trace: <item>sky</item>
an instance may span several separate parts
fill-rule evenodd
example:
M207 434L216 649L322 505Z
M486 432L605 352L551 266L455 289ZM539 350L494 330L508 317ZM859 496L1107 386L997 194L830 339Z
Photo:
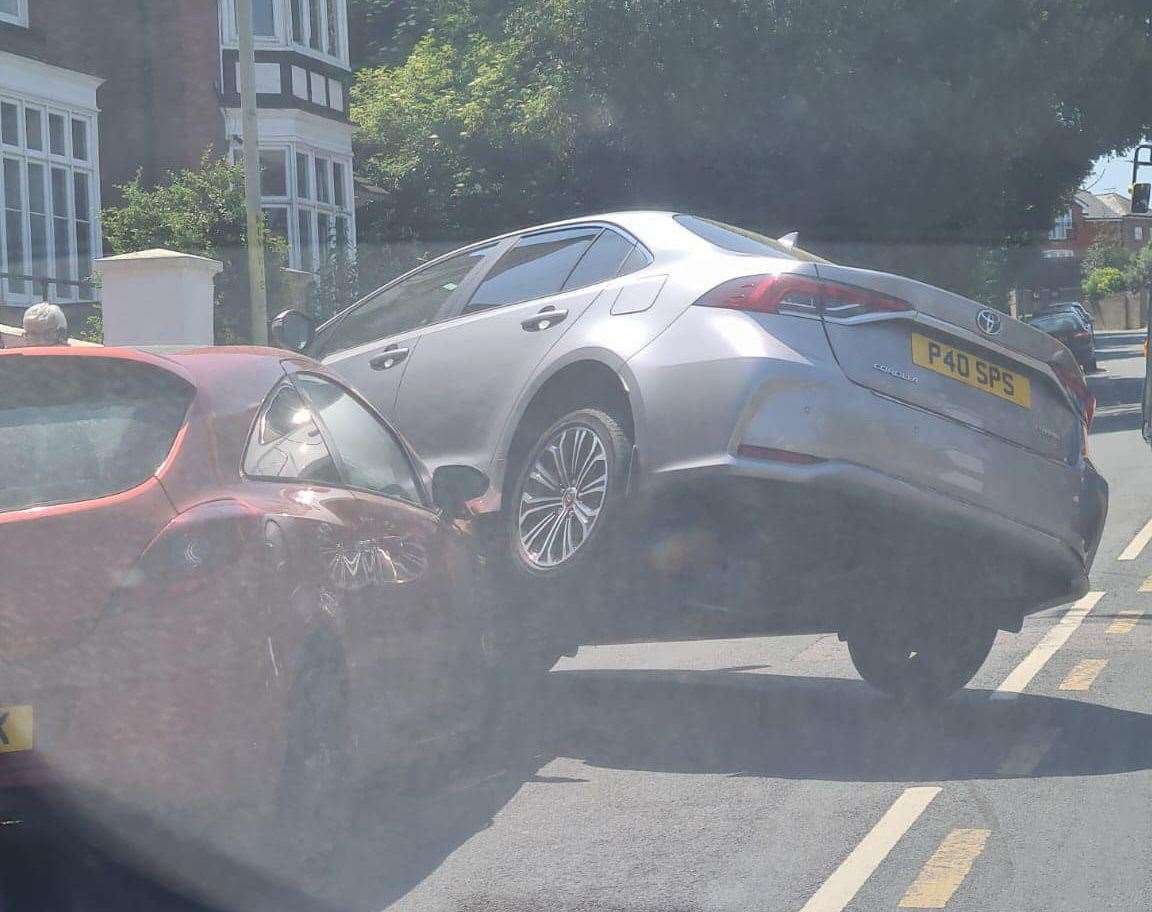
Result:
M1083 187L1097 193L1113 191L1128 195L1128 189L1131 182L1131 171L1132 153L1130 151L1121 156L1108 157L1100 159L1094 164L1093 171L1085 181ZM1152 169L1141 168L1140 181L1152 181ZM1145 151L1142 155L1142 161L1149 154Z

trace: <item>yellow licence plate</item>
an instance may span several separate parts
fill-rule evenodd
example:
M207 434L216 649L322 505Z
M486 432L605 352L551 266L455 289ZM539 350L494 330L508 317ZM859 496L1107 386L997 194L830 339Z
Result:
M0 706L0 754L34 750L34 711L31 705L19 705L17 706Z
M912 333L911 340L913 363L982 391L1006 400L1024 408L1031 408L1030 384L1029 379L1012 370L963 350L917 333Z

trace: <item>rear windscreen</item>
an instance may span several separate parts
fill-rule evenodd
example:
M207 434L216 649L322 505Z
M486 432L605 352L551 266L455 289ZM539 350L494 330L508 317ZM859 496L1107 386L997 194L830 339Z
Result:
M1058 313L1056 314L1047 314L1034 317L1030 320L1032 326L1048 333L1073 332L1079 331L1082 327L1079 318L1070 313Z
M675 219L680 225L713 245L732 252L747 255L781 257L812 262L829 262L798 247L790 246L749 230L690 215L676 215Z
M153 366L115 359L19 356L0 357L0 512L93 499L125 491L145 481L161 464L170 451L194 393L188 382Z

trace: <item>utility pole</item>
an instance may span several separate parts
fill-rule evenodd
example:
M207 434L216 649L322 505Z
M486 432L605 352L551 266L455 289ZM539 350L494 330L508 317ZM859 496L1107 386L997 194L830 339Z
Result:
M242 121L242 136L246 197L247 237L249 268L251 343L257 345L268 345L267 293L262 235L263 218L261 204L261 186L253 26L252 0L236 0L237 27L239 38L239 75Z

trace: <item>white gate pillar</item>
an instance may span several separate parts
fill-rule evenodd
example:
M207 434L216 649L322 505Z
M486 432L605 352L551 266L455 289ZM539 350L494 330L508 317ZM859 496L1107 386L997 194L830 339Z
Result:
M104 337L105 345L139 345L172 344L212 345L214 341L214 277L223 270L223 263L213 259L161 249L156 249L98 259L94 268L100 276Z

